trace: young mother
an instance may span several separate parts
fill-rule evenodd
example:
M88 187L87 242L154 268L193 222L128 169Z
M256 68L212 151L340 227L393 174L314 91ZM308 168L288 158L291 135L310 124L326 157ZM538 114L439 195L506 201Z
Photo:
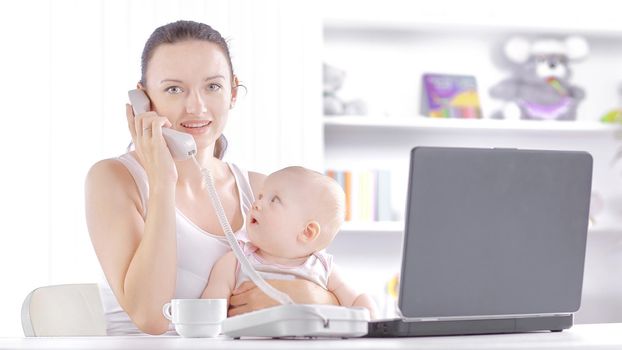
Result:
M211 171L229 222L240 239L245 239L245 216L254 200L254 194L266 176L245 171L233 164L221 160L228 144L222 133L227 123L229 111L235 104L239 83L234 73L227 44L218 32L205 24L187 21L179 21L157 28L146 42L142 56L142 76L137 88L144 90L152 101L151 111L134 116L130 105L126 105L127 120L135 150L113 159L102 160L93 165L86 179L86 217L91 240L106 278L101 288L109 335L138 333L161 334L169 330L169 323L162 315L162 306L174 298L199 298L204 290L214 263L229 250L197 165L191 160L174 161L162 136L162 128L170 128L193 135L198 148L197 161ZM269 282L289 294L295 301L307 303L337 303L333 295L315 284L302 280ZM229 316L275 305L273 301L248 282L233 293Z

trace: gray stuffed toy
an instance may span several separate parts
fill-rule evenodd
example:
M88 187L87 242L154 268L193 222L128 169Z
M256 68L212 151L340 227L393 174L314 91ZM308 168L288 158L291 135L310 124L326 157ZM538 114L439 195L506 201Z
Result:
M346 75L345 71L325 63L323 65L323 93L324 115L365 115L367 112L367 105L360 99L346 101L339 96L339 91L343 85Z
M588 45L585 39L576 36L566 38L565 40L541 39L531 42L526 39L519 37L514 38L507 42L504 48L505 55L517 65L513 76L493 86L490 92L491 96L506 101L503 110L496 113L492 118L551 120L575 120L578 103L585 97L584 91L579 87L571 85L569 81L571 74L569 63L586 57L589 51Z

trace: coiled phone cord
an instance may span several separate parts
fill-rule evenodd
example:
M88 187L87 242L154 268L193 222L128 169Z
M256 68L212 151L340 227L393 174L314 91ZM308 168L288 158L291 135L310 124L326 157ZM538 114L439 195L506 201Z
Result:
M287 294L280 291L269 284L262 278L252 266L243 252L238 242L233 233L215 188L214 182L210 172L207 168L202 168L193 154L192 158L200 170L204 181L207 187L209 196L211 200L217 216L226 238L233 252L240 263L242 270L257 286L261 290L270 297L281 304L294 304L293 300Z

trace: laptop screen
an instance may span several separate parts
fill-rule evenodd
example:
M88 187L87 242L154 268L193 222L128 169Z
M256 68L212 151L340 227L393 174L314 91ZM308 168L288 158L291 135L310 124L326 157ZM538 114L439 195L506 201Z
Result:
M592 157L586 152L418 147L411 150L411 159L399 300L400 311L405 318L466 317L496 315L529 315L575 312L580 304L591 186Z

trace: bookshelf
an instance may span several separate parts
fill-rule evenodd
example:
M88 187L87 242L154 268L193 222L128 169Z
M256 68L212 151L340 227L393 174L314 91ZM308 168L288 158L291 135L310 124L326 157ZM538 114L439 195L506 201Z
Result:
M366 5L352 13L349 6L340 4L323 21L323 61L347 71L346 79L339 93L344 100L361 99L367 103L368 111L364 116L320 116L323 127L323 162L326 169L390 169L392 173L392 204L396 217L394 222L347 222L341 231L347 233L398 233L403 231L403 215L407 182L409 150L414 146L499 147L537 149L582 150L590 152L594 158L593 190L603 197L605 209L598 219L599 225L589 229L594 234L622 231L622 210L617 203L622 203L622 166L613 161L617 151L622 145L622 126L602 123L598 119L611 108L620 107L622 99L618 90L622 80L622 73L616 59L622 54L622 27L617 24L608 25L587 13L584 21L563 21L553 24L547 16L526 23L510 11L497 6L489 13L477 11L473 16L460 16L464 21L436 11L434 6L423 5L416 13L396 8ZM501 44L514 34L532 38L543 36L562 38L571 34L583 35L588 41L592 50L587 60L572 65L572 82L585 90L587 95L579 107L576 121L495 120L489 117L503 105L489 96L489 88L509 75L508 69L497 62ZM430 72L476 76L483 115L483 119L434 119L420 115L421 75ZM576 13L584 13L585 9L575 6ZM498 15L488 16L497 10Z
M588 229L584 285L580 320L594 322L619 322L621 303L612 303L609 295L620 295L622 288L620 279L610 279L611 271L621 271L622 255L617 247L622 236L622 161L615 161L616 154L622 147L621 126L601 124L599 118L611 109L622 107L622 66L618 63L622 54L622 27L616 1L600 2L596 7L584 1L495 2L488 0L419 2L388 0L375 3L344 0L324 3L322 61L347 71L346 79L338 95L345 100L360 99L368 103L366 116L317 116L323 130L321 156L325 168L365 169L370 167L393 170L392 206L395 212L403 214L388 222L346 222L330 249L357 287L386 301L386 292L378 287L400 271L402 236L410 149L415 146L503 147L589 151L594 157L592 191L602 199L602 209L594 215L595 224ZM512 35L522 35L531 38L546 36L561 38L572 34L583 35L590 42L591 52L587 59L572 66L572 82L586 90L586 97L579 106L577 120L572 122L550 122L494 120L488 118L502 106L489 96L488 89L509 75L508 68L498 65L501 44ZM476 76L483 120L431 119L420 117L421 77L425 72ZM380 309L389 318L392 310L380 301Z

